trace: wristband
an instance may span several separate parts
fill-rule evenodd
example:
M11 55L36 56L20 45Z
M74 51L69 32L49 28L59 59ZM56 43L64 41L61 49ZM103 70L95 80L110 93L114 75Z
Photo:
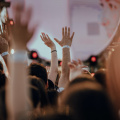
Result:
M1 55L2 57L9 54L8 52L3 52Z
M23 63L27 61L27 52L25 51L17 51L11 56L11 60L15 62L23 62Z
M53 52L57 52L57 50L53 50L52 52L51 50L51 54Z
M70 46L66 45L65 45L61 48L70 48Z

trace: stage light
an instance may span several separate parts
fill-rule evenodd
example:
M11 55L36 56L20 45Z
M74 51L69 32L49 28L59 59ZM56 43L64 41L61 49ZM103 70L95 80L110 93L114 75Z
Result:
M89 62L91 66L96 66L97 64L97 62L98 56L92 56L89 58Z
M12 20L9 21L10 25L14 25L14 21Z
M32 52L32 57L33 59L37 59L38 57L38 56L37 52L33 51L35 52Z
M60 59L58 62L58 66L62 66L62 61Z
M60 63L60 66L62 66L62 60Z
M94 62L96 62L96 57L94 55L92 58L91 56L91 61Z

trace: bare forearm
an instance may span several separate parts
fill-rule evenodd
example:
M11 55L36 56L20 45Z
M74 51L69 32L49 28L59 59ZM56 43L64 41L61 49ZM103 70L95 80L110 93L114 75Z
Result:
M57 55L57 51L55 51L53 50L56 50L56 47L54 47L50 49L52 50L50 51L53 51L51 54L51 65L50 72L48 76L48 79L52 80L52 81L55 85L56 76L57 78L58 66L58 62Z
M24 61L26 56L25 52L24 50L24 54L22 49L22 51L18 51L18 49L15 54L12 56L10 56L10 58L8 62L9 62L9 65L11 73L11 78L10 93L11 98L12 96L11 102L13 115L11 116L15 118L13 119L18 119L16 118L20 117L20 114L26 111L26 105L27 89L27 77L26 62ZM21 59L17 59L19 58L20 55L21 57Z
M63 51L62 67L61 76L59 82L59 87L65 87L66 85L69 81L69 74L70 70L68 66L68 62L70 62L70 49L68 48L63 48L62 52Z
M4 56L3 57L3 58L8 69L9 71L8 62L8 55Z

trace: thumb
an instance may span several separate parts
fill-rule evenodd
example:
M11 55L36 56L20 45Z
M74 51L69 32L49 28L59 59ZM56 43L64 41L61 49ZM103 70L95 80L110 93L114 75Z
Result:
M60 41L58 39L54 38L54 39L59 45Z
M73 33L71 37L71 41L73 38L75 33L73 31Z

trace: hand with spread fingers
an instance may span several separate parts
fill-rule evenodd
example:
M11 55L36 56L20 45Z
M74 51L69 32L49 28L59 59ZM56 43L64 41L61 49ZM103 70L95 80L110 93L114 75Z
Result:
M48 79L53 80L51 81L55 84L56 79L58 70L58 65L57 52L56 47L54 43L47 34L43 33L42 32L42 36L41 34L40 36L45 45L49 47L50 49L51 47L51 67L49 69L48 75ZM48 71L48 68L47 69Z
M54 43L47 34L43 33L42 32L42 36L41 34L40 36L45 45L52 49L55 49L55 44Z
M8 46L8 41L5 39L1 37L0 38L0 54L2 54L4 52L8 52L9 44Z
M10 27L10 30L12 34L13 40L13 45L15 45L16 49L25 49L26 47L27 42L31 39L35 31L36 26L30 31L29 32L28 27L31 17L31 12L32 14L31 9L32 8L30 8L26 10L24 10L22 5L15 5L17 6L13 7L14 17L15 24L14 25ZM24 24L21 19L24 18Z
M66 45L71 46L74 35L74 31L70 37L70 27L67 28L67 27L64 28L62 28L62 40L60 42L58 39L54 38L55 41L62 47Z
M79 59L78 62L74 60L72 61L74 62L69 62L68 65L70 69L70 81L74 79L82 74L86 74L88 72L90 71L88 71L83 69L89 67L84 65L83 65L81 61Z

